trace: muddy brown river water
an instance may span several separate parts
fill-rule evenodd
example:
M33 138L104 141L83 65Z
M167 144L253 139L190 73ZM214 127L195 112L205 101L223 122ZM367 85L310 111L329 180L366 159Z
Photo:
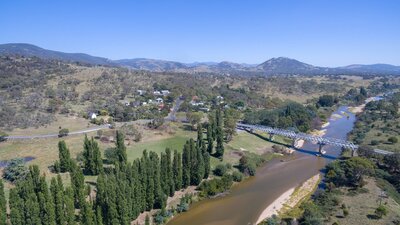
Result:
M297 186L319 172L328 162L336 157L340 154L340 148L325 145L326 157L316 157L317 147L315 144L306 142L300 151L294 152L294 159L282 162L278 159L273 160L257 170L256 176L248 179L240 183L232 188L229 194L222 197L200 201L192 205L189 211L175 216L167 225L251 225L255 224L258 218L265 208L281 195L289 189ZM355 117L346 106L341 106L333 114L340 115L341 119L337 116L329 118L330 125L325 128L327 130L325 136L337 138L346 139L347 135L353 128Z

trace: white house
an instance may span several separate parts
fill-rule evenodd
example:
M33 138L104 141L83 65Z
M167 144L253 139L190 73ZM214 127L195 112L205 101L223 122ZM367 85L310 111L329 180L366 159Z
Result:
M97 117L98 116L94 113L91 113L90 116L91 119L96 119Z
M162 90L161 92L163 96L166 96L170 94L170 91L168 90Z
M159 91L155 91L154 90L153 95L158 96L162 95L163 94Z
M137 90L137 93L142 96L143 95L147 92L143 90Z

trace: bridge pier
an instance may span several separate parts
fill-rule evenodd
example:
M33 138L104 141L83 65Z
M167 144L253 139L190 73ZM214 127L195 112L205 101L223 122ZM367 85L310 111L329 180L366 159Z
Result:
M299 139L295 138L292 140L292 145L291 143L292 148L296 149L294 148L296 148L296 144L298 140Z
M320 155L324 154L323 150L323 146L326 144L323 143L318 143L319 147L318 150L319 154L322 154Z
M274 134L273 133L269 133L269 140L272 141L273 141L274 137Z
M351 148L351 157L354 157L356 154L356 149L355 148Z

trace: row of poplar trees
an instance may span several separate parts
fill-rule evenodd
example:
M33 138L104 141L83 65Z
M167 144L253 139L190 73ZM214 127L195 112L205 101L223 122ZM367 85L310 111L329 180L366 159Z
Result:
M10 209L9 220L13 225L23 225L27 224L38 225L72 224L91 225L111 225L118 224L127 225L138 216L141 212L153 209L165 209L168 196L173 196L174 192L190 185L199 185L202 180L208 178L210 171L210 156L201 131L198 141L191 139L187 141L183 148L183 154L177 151L173 152L168 148L159 155L154 152L143 151L142 157L128 163L123 133L117 132L115 152L116 158L112 165L104 167L97 142L93 139L84 138L83 162L79 165L70 158L69 150L64 141L59 141L59 161L55 164L60 172L68 172L71 179L71 186L63 185L62 177L68 177L68 173L60 174L51 178L49 187L45 176L40 174L38 166L30 166L25 178L18 181L10 191L9 205ZM0 186L0 225L6 224L7 218L3 184L1 181ZM85 185L83 174L98 175L96 186Z
M209 119L209 121L207 125L207 150L209 154L213 154L218 158L222 160L224 153L224 139L223 122L223 118L221 110L219 108L215 111L215 115L210 114ZM214 152L214 143L216 140L215 153ZM201 126L198 130L198 131L202 132ZM199 133L198 136L200 135Z

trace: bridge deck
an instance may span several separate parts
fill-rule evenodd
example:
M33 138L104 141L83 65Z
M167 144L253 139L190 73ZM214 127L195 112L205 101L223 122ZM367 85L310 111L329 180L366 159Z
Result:
M237 126L240 129L244 129L257 130L269 133L270 134L279 135L287 137L294 139L300 139L311 142L316 143L320 145L330 145L347 148L354 150L358 148L359 147L351 142L345 140L327 137L322 137L309 134L282 129L259 125L253 125L238 123Z

